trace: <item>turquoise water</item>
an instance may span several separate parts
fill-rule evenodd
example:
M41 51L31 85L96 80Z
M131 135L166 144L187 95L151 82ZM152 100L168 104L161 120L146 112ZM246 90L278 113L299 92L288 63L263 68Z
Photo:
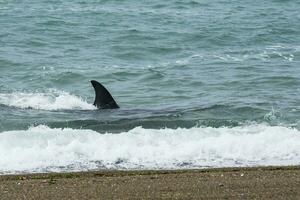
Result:
M60 132L66 128L79 132L83 129L99 133L126 133L130 135L133 130L152 131L186 129L191 131L200 126L199 133L210 128L219 132L225 128L233 129L247 126L250 133L254 130L252 126L266 126L269 133L273 127L299 130L300 124L300 2L291 0L255 1L210 1L206 0L184 1L108 1L94 0L86 2L81 0L67 1L36 1L0 0L0 132L4 135L22 134L22 130L29 134L36 131L42 133L51 131ZM90 83L93 78L106 86L120 106L120 110L97 110L93 107L94 93ZM33 167L15 168L0 168L0 171L28 170L45 171L43 167L38 165ZM59 165L54 161L46 167L56 166L79 170L91 167L75 168L73 163ZM141 167L171 167L147 160ZM241 165L262 164L242 156ZM126 163L121 155L111 162L117 169L120 160ZM297 145L287 155L296 155L295 160L300 153L296 149ZM94 159L102 164L95 167L106 167L103 157ZM195 159L192 155L189 161L179 161L183 163L194 163ZM280 164L299 164L289 160ZM224 166L218 162L207 166ZM183 166L205 166L198 163ZM9 155L14 150L10 149L4 152ZM51 153L45 160L53 158ZM146 160L139 157L141 164ZM129 146L136 144L132 141Z

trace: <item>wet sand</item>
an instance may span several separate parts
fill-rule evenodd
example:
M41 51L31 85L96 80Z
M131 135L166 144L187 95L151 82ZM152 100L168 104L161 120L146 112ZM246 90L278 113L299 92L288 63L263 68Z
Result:
M300 199L300 167L257 167L255 168L224 168L220 169L188 170L150 171L104 171L65 173L32 174L22 175L10 175L0 176L0 200L9 199Z

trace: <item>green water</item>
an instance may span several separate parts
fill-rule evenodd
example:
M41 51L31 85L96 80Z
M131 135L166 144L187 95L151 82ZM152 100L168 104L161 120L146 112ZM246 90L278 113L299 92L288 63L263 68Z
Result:
M70 1L36 1L0 0L0 131L25 129L30 126L44 124L50 127L64 127L93 129L99 132L111 131L118 132L140 126L147 128L179 127L188 128L201 125L215 127L227 126L232 127L247 123L262 123L298 127L300 114L300 2L295 0L251 1L210 1L206 0L184 1L106 1L94 0L86 2L78 0ZM121 110L107 111L92 110L85 104L93 104L94 92L89 81L93 79L97 80L107 87L121 107ZM78 98L80 102L69 108L70 98ZM64 97L63 92L69 94Z

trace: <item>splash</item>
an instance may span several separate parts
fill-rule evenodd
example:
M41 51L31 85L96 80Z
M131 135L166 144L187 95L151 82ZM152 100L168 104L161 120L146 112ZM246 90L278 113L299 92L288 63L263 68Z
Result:
M169 169L192 168L219 167L254 166L275 165L298 165L300 158L300 132L295 129L278 126L272 126L257 124L230 128L226 127L220 128L203 127L170 129L145 129L141 127L137 127L129 131L118 134L107 133L103 134L90 130L85 130L65 128L61 129L44 126L31 127L27 130L0 132L0 173L44 172L51 171L76 171L96 169Z
M97 109L93 105L88 103L82 98L68 93L63 91L49 90L48 92L42 93L37 92L35 93L25 93L21 92L7 93L0 93L0 103L9 106L13 106L19 108L29 108L33 109L52 110L66 110L73 109L88 110L92 110Z

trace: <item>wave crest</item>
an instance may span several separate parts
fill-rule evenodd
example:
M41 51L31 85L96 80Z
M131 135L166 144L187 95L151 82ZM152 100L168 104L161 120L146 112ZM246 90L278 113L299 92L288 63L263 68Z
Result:
M33 93L16 92L10 93L0 93L0 104L17 107L18 108L29 108L33 109L52 110L70 110L68 109L93 110L97 108L91 104L87 103L85 100L80 97L73 95L63 91L49 90L48 92L42 93L39 92Z
M145 129L141 127L137 127L129 131L118 134L107 133L103 134L90 130L72 129L68 128L62 129L39 126L20 131L9 131L0 133L0 173L36 172L57 171L71 171L97 169L162 169L218 167L253 166L266 165L298 165L300 158L300 131L294 129L278 126L270 126L259 124L257 125L243 126L231 128L226 127L220 128L204 127L169 129Z

